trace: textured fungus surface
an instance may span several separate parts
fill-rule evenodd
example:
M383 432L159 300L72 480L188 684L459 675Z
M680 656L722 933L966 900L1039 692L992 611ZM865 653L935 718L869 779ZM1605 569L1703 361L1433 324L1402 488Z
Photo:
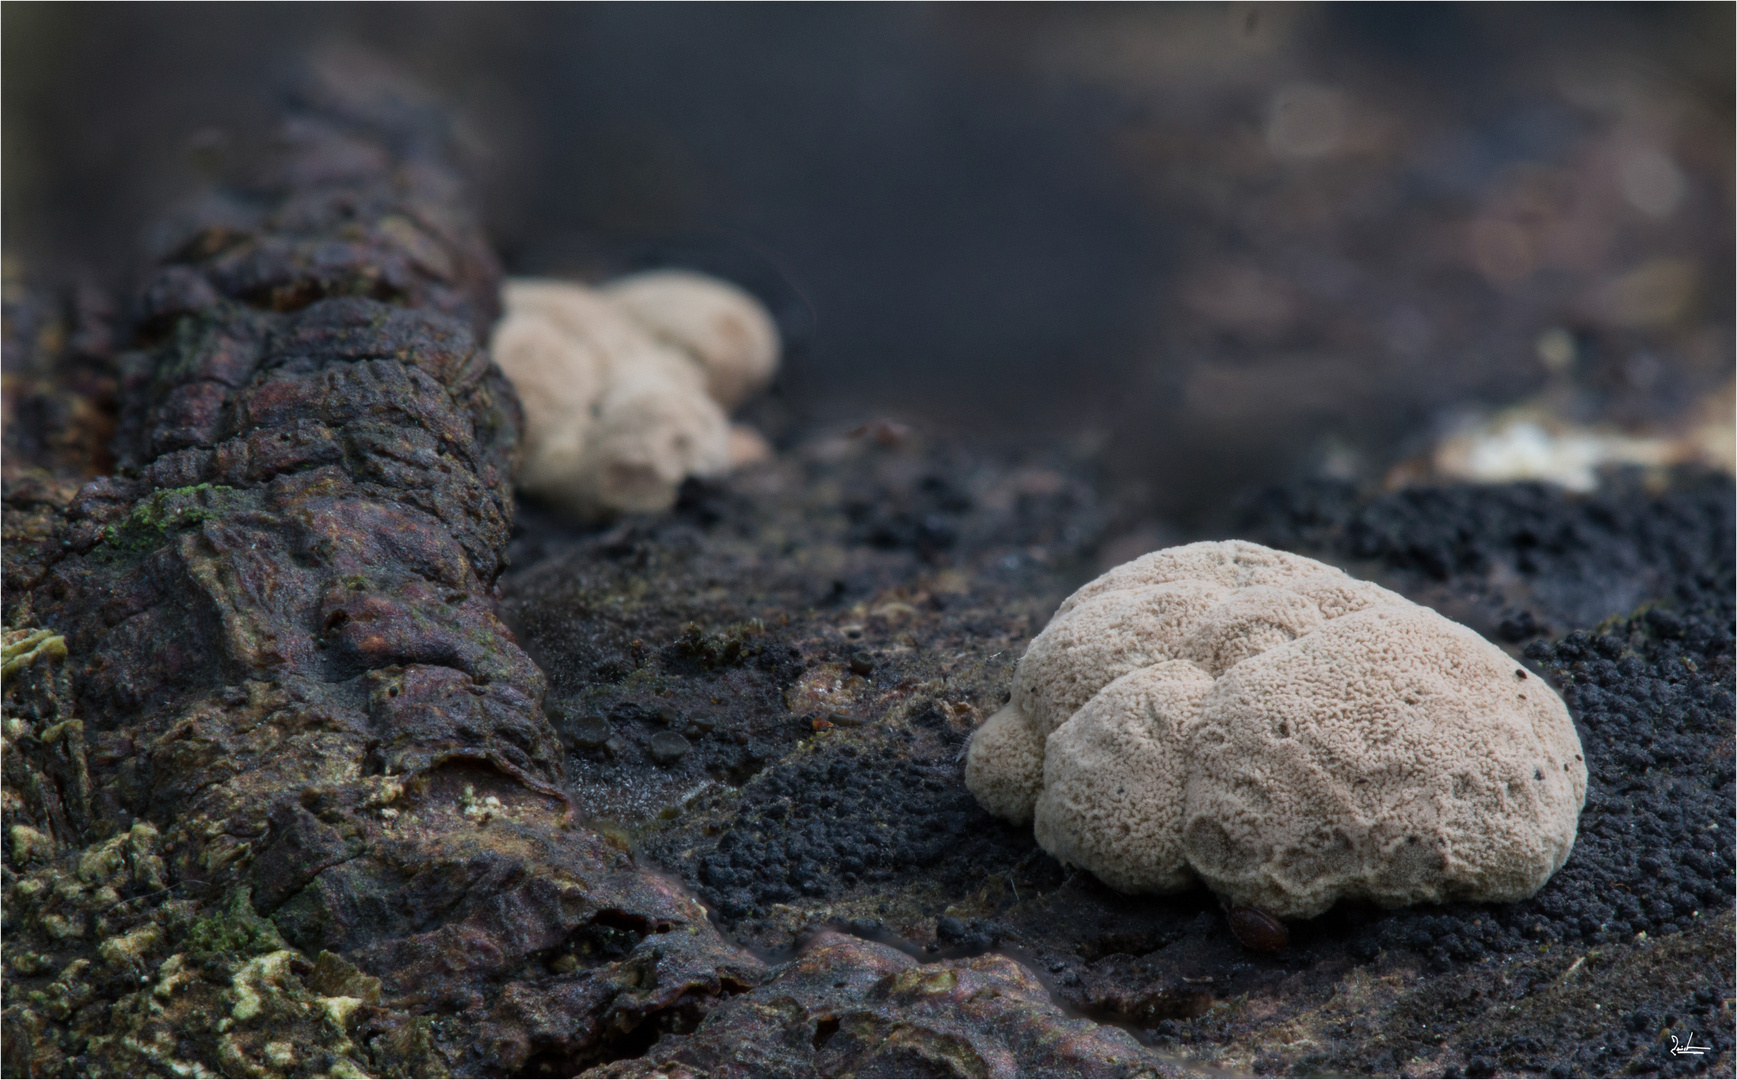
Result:
M1561 689L1580 726L1589 769L1588 792L1575 854L1537 897L1503 910L1504 918L1472 920L1422 912L1395 915L1360 936L1366 946L1404 942L1441 960L1479 957L1520 937L1601 943L1639 933L1673 932L1713 904L1728 908L1737 891L1731 818L1737 798L1731 743L1733 607L1732 496L1728 479L1713 476L1658 497L1628 490L1580 499L1537 485L1409 492L1361 501L1336 485L1295 489L1260 500L1251 516L1268 539L1306 542L1351 558L1376 558L1413 594L1451 597L1451 606L1525 644L1524 656ZM1534 634L1579 619L1590 625L1552 640ZM1623 609L1637 592L1649 601L1633 614Z
M1319 916L1341 898L1367 898L1391 906L1449 899L1515 900L1532 895L1568 856L1585 791L1585 758L1560 697L1478 635L1403 597L1316 561L1241 540L1165 548L1111 570L1071 595L1021 658L1011 701L972 739L966 781L986 808L1020 825L1029 818L1044 850L1126 892L1176 892L1199 877L1229 903L1284 917Z

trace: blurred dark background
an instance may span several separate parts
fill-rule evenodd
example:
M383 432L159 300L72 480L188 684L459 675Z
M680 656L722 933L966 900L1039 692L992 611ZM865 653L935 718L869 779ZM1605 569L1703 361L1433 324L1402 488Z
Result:
M1247 483L1311 474L1377 481L1468 413L1530 400L1570 421L1658 433L1686 423L1731 380L1733 267L1733 7L1729 5L1071 5L5 4L3 8L3 242L9 278L94 281L122 296L151 247L149 224L171 200L224 163L239 134L267 126L294 57L349 42L384 53L454 103L460 143L509 271L594 278L646 264L685 263L735 278L763 295L795 342L775 412L793 426L889 414L992 441L1061 443L1093 456L1167 515L1199 519Z

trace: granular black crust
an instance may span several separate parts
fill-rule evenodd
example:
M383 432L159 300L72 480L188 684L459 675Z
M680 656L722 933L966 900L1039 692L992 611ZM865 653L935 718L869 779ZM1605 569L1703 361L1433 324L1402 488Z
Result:
M1595 627L1606 618L1626 615L1645 604L1663 604L1688 612L1719 605L1731 592L1733 492L1729 476L1685 471L1662 493L1652 493L1641 478L1617 473L1599 492L1581 496L1541 483L1420 487L1369 497L1347 482L1319 481L1263 490L1243 503L1238 523L1246 537L1286 549L1317 553L1338 563L1366 564L1406 591L1441 599L1488 634L1513 643Z
M607 721L622 747L569 749L580 800L619 814L642 857L678 873L736 939L776 952L818 923L934 959L1005 950L1042 975L1059 1000L1192 1060L1260 1072L1509 1071L1551 1073L1632 1069L1699 1075L1729 1059L1730 974L1719 959L1732 910L1732 500L1727 486L1686 473L1658 494L1630 486L1583 498L1532 485L1444 488L1369 497L1336 485L1301 485L1254 500L1243 535L1344 564L1489 631L1518 610L1534 620L1515 657L1562 689L1580 723L1593 781L1579 842L1568 863L1532 901L1387 910L1353 902L1290 928L1290 944L1268 954L1248 951L1204 889L1170 897L1125 897L1045 856L1029 834L983 812L962 786L961 754L971 727L1004 702L1017 654L1067 590L1091 575L1087 558L1101 532L1041 533L1045 503L993 513L980 493L949 511L930 501L934 491L1005 485L1008 466L928 444L883 446L860 437L845 450L826 438L800 447L771 472L718 484L676 516L561 546L534 515L514 547L524 562L507 577L507 608L560 692ZM1066 491L1081 522L1114 518L1062 462L1042 481L1014 469L1022 487ZM1528 1037L1489 1010L1496 999L1580 1033L1560 1044ZM1319 1043L1300 1058L1252 1050L1272 1023L1302 1024ZM690 754L671 765L643 749L655 734L703 713ZM1668 1062L1668 1036L1693 1029L1715 1049L1700 1059ZM842 689L824 708L802 695L817 682ZM1582 632L1557 635L1587 609L1597 612ZM904 506L941 516L921 531Z
M1395 943L1429 953L1438 964L1513 951L1538 940L1604 942L1677 931L1702 913L1728 906L1737 889L1733 872L1737 787L1733 783L1733 497L1729 478L1704 477L1655 497L1631 489L1579 497L1539 485L1423 489L1360 500L1344 486L1320 485L1272 492L1256 502L1249 521L1256 535L1311 550L1373 561L1406 583L1428 576L1487 613L1507 612L1504 625L1557 626L1574 611L1598 612L1641 591L1641 612L1549 640L1534 637L1523 653L1562 693L1580 729L1589 771L1589 789L1576 846L1568 862L1534 899L1489 910L1461 906L1388 916L1354 943L1365 952ZM1495 579L1524 581L1524 608L1503 597Z
M1283 492L1268 498L1286 509L1278 521L1255 524L1263 539L1300 538L1346 538L1352 554L1392 573L1423 572L1466 594L1489 595L1482 582L1498 564L1513 565L1540 590L1570 595L1645 571L1667 603L1593 634L1577 631L1556 644L1536 639L1524 654L1563 692L1580 726L1591 776L1580 838L1569 862L1534 899L1513 905L1447 905L1371 915L1347 946L1368 957L1383 947L1415 948L1442 964L1519 951L1542 941L1601 943L1673 931L1737 893L1733 877L1732 640L1730 588L1730 494L1725 484L1694 484L1635 506L1615 497L1580 499L1537 486L1410 491L1359 505L1336 488ZM769 904L846 895L862 882L887 880L891 864L932 874L952 860L979 867L1017 862L1022 854L962 793L955 774L963 740L942 723L933 751L911 736L923 721L939 722L933 708L912 715L898 745L830 748L775 764L748 783L732 822L686 871L727 922L757 918ZM1417 554L1444 547L1457 551L1449 563ZM1330 499L1323 512L1309 502L1319 491ZM853 530L849 538L868 548L879 544Z
M982 867L1008 865L1028 857L1029 843L1025 832L987 818L958 781L957 763L964 736L950 730L932 753L920 745L921 736L907 729L894 736L892 745L827 747L803 759L779 763L748 785L734 823L720 835L715 851L701 859L693 871L722 916L731 923L763 917L768 906L802 897L844 898L860 885L887 882L912 869L949 894L977 887ZM913 724L945 725L933 708L913 719ZM960 944L977 932L960 931Z

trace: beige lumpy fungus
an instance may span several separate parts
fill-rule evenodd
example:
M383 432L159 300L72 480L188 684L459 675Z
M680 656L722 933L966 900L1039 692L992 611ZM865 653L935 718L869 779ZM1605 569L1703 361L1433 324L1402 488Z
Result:
M735 407L770 381L779 361L780 340L776 325L761 304L742 289L718 279L689 271L665 270L636 274L604 284L599 292L664 341L697 358L704 370L709 396L727 410Z
M525 491L581 516L656 511L672 506L683 479L716 475L766 453L763 441L749 429L731 426L727 410L764 386L776 370L780 346L775 324L756 300L733 285L695 273L668 271L630 276L596 289L561 281L514 279L502 289L505 312L490 341L494 357L517 390L525 411L524 460L517 483Z
M1043 849L1125 892L1171 892L1201 880L1226 901L1297 919L1320 914L1341 898L1365 898L1389 906L1445 900L1517 900L1533 894L1568 858L1588 777L1576 731L1560 697L1478 634L1396 594L1316 561L1236 540L1166 548L1110 571L1070 596L1021 659L1010 703L975 733L967 759L966 782L985 808L1016 823L1030 822Z

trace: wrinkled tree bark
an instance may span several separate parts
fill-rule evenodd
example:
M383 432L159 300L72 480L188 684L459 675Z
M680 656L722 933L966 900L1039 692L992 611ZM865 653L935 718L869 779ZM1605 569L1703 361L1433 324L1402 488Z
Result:
M497 267L441 158L441 116L368 68L335 66L308 84L273 157L252 181L209 194L141 296L134 346L106 369L88 345L79 386L44 378L8 401L5 518L5 1071L10 1075L402 1075L639 1072L1155 1074L1167 1068L1124 1032L1065 1017L1031 975L1000 956L922 965L883 945L828 937L783 968L770 968L720 938L700 905L570 815L562 788L562 747L541 710L545 679L494 613L492 594L510 527L518 405L480 344L496 311ZM88 403L113 370L120 382L115 475L77 482L103 466L108 421ZM68 437L33 437L69 417Z
M61 511L8 540L8 626L46 629L9 635L8 765L14 866L39 868L8 906L8 958L29 954L7 998L9 1072L160 1071L183 1059L229 1070L322 1071L343 1057L368 1070L418 1072L501 1066L475 1030L521 970L586 926L630 940L704 921L701 911L634 871L627 857L565 819L559 743L540 710L545 680L493 612L490 594L511 524L518 404L480 344L494 315L498 268L439 156L439 117L355 69L325 73L287 122L278 153L251 183L207 196L186 236L144 290L139 348L120 365L130 374L117 443L121 474L87 483ZM251 962L279 992L245 1018L150 976L175 949L236 981ZM89 1023L87 1003L139 997L143 978L171 1022ZM297 997L360 1000L336 1027L298 1023ZM270 972L328 951L305 993ZM105 851L103 867L59 866L56 852ZM20 984L71 964L79 968L33 995ZM415 1017L463 1014L460 1031Z

